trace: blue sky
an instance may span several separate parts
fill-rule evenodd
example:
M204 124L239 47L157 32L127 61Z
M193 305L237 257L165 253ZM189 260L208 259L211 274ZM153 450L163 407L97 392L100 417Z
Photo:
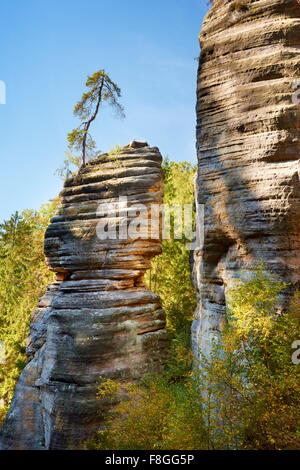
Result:
M54 173L64 160L64 152L67 148L66 134L79 123L72 113L73 107L83 92L86 76L101 68L105 69L122 90L122 100L127 116L124 121L116 120L109 109L104 111L91 130L101 151L106 151L118 144L127 145L132 138L146 140L149 144L159 146L163 155L169 155L170 159L195 161L195 96L197 63L195 59L199 54L198 35L204 15L208 8L206 0L26 0L4 0L1 4L0 55L1 59L0 78L7 84L7 105L0 105L0 151L2 174L0 189L0 221L9 217L13 212L29 208L36 208L56 196L63 183Z

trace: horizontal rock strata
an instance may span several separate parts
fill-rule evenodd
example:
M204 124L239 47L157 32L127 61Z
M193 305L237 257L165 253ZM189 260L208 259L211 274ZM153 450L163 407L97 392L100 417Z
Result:
M292 290L299 285L300 241L300 186L299 181L300 135L299 129L300 117L300 6L298 0L214 0L213 6L205 19L200 37L201 49L199 69L197 114L198 118L197 133L199 167L198 178L198 202L204 205L204 247L195 255L195 272L197 279L199 304L193 327L193 341L195 354L199 351L206 353L210 350L212 340L220 331L225 312L227 291L237 278L249 278L255 264L265 262L277 276L291 283L291 290L281 297L283 309Z
M97 388L102 377L126 381L138 379L145 373L159 371L165 361L166 347L165 316L158 297L144 286L143 279L144 273L150 266L150 259L161 252L160 238L139 238L107 240L99 238L97 228L104 215L98 204L116 204L119 197L128 197L128 207L144 204L148 212L152 204L161 204L163 196L161 163L162 159L159 150L142 143L133 142L130 146L111 154L104 155L91 162L66 182L61 195L62 206L59 214L52 219L45 236L45 252L50 269L56 273L57 281L50 286L33 314L27 350L28 363L20 377L11 406L2 431L1 449L66 449L76 447L82 439L89 437L102 421L109 406L109 401L96 399ZM128 224L111 205L110 219Z

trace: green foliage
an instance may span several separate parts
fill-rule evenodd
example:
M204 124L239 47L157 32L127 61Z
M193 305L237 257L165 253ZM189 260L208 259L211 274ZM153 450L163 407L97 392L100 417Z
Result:
M107 156L114 162L114 166L116 169L125 167L124 163L123 161L119 159L120 154L122 153L123 149L124 148L119 145L115 145L107 154Z
M107 154L109 157L113 157L117 158L119 156L123 149L120 145L117 145L113 147Z
M5 361L0 370L0 398L1 402L0 413L0 421L4 416L12 397L16 381L25 364L25 346L31 314L36 306L39 297L43 294L45 287L51 280L53 275L49 271L44 261L43 246L44 232L57 205L57 200L53 203L43 206L39 212L27 210L20 214L16 213L7 221L0 223L0 340L4 342L5 350Z
M289 312L284 315L278 315L276 307L279 293L288 286L283 282L274 280L263 266L259 266L253 278L247 282L241 283L231 291L228 318L229 322L222 334L220 345L216 345L209 361L205 360L202 369L201 384L203 403L211 448L279 450L300 448L299 434L300 428L300 367L293 364L291 346L294 340L300 338L299 321Z
M151 377L146 378L143 384L119 385L119 388L108 386L110 396L112 401L117 401L118 396L126 394L126 400L122 400L114 408L105 429L99 431L94 439L84 443L84 449L111 450L115 449L122 450L145 450L149 449L158 450L168 449L185 450L194 449L196 444L194 440L195 435L200 441L203 429L199 417L201 410L195 399L195 389L181 384L170 383L166 377Z
M245 284L241 282L235 288L230 291L229 298L229 308L228 315L231 323L235 322L234 328L237 334L242 338L243 334L249 340L253 336L257 342L258 338L266 339L271 333L275 324L274 321L277 317L276 304L274 301L278 296L287 286L286 282L274 281L271 276L266 270L264 265L259 265L256 270L254 278Z
M178 162L170 161L168 157L166 157L163 162L162 167L164 178L164 204L193 204L194 200L194 182L197 166L186 161Z
M79 156L74 155L69 152L65 152L66 157L63 163L63 166L57 169L55 172L63 181L70 177L75 170L80 168L81 164L81 160Z
M146 282L150 289L159 294L162 300L162 304L167 316L167 325L169 330L174 336L179 335L183 338L183 333L186 334L185 344L188 341L191 322L196 305L196 301L195 292L192 284L190 270L190 252L186 247L188 240L184 237L179 240L175 240L172 236L170 240L163 240L162 247L162 254L152 260L151 269L146 276ZM168 204L172 207L175 204L193 204L194 200L194 180L196 168L191 164L187 162L176 163L165 159L163 165L165 190L164 203Z
M83 148L85 145L85 155L84 153L85 158L88 157L88 161L96 156L95 148L96 150L96 143L94 139L90 136L84 128L82 129L78 128L73 130L67 135L68 143L68 148L72 151L78 152L82 152L83 157Z
M121 91L117 84L113 82L104 70L99 70L87 78L86 85L88 91L83 94L80 101L74 106L74 113L82 122L79 127L71 131L68 135L69 150L79 152L84 166L87 159L91 159L97 155L95 142L89 133L90 126L97 116L102 105L106 103L114 109L119 116L124 117L124 110L118 101L121 96Z

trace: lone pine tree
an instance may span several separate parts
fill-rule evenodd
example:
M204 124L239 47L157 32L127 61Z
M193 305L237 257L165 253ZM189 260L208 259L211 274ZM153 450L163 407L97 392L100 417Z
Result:
M121 117L125 116L123 108L119 102L119 98L121 97L121 91L117 84L113 82L104 70L99 70L87 78L86 85L88 89L82 96L80 101L74 106L74 114L79 117L82 122L79 127L72 130L68 135L69 149L81 153L83 167L86 163L87 157L92 157L96 147L96 144L89 132L90 127L92 123L96 118L102 106L106 101L116 112Z

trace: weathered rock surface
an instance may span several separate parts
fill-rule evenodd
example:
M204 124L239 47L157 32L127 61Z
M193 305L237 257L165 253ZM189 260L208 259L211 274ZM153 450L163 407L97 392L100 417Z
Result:
M195 271L197 282L199 303L193 327L193 351L209 352L212 339L220 330L225 312L227 291L236 278L246 278L250 276L254 265L260 262L266 262L273 272L291 284L291 292L300 282L300 186L299 182L300 136L299 126L300 118L299 96L300 82L300 6L298 0L215 0L213 6L205 19L200 37L201 51L199 71L197 114L198 118L197 133L199 167L198 178L198 202L205 205L203 250L195 254ZM286 304L290 291L282 299L282 308Z
M142 374L160 370L166 356L165 316L158 297L143 285L143 275L150 266L150 259L161 251L159 238L102 240L97 235L97 227L104 214L97 209L100 203L116 203L120 196L128 196L128 207L142 203L149 209L152 203L162 204L163 191L162 186L161 156L157 148L151 148L145 143L133 144L112 155L104 155L93 161L67 181L61 195L62 203L60 214L53 218L45 235L45 251L50 269L57 273L57 281L50 286L33 314L27 351L28 363L21 375L15 391L15 395L2 432L1 449L62 449L73 448L98 428L109 405L105 400L96 400L96 394L100 377L129 381L140 378ZM124 216L111 210L110 219L115 217L119 220Z

